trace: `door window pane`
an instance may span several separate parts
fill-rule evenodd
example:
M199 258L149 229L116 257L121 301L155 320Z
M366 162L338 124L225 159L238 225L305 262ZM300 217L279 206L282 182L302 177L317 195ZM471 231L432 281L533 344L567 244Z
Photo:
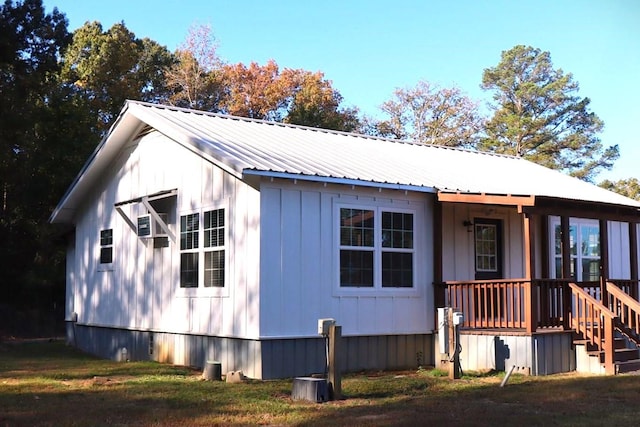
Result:
M498 268L498 256L497 251L498 247L497 236L497 226L493 224L475 224L475 245L476 271L481 272L497 272Z

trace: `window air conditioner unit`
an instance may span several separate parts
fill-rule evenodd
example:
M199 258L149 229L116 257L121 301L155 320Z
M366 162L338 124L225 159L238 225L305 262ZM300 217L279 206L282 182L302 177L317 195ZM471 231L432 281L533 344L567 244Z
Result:
M138 216L137 223L137 233L138 237L142 238L146 238L167 237L167 235L162 228L159 223L156 222L150 214ZM168 217L166 213L159 213L160 217L166 225Z

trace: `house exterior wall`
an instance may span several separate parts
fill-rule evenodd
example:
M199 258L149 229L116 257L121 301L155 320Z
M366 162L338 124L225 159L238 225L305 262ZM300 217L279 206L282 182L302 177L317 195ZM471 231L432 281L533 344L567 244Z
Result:
M617 279L631 279L630 258L630 250L629 227L628 222L608 221L608 228L609 277Z
M261 187L261 238L260 337L267 338L317 337L317 319L333 317L342 328L342 336L398 335L431 333L434 329L433 296L433 234L432 195L405 193L404 191L362 188L345 185L330 185L276 180L262 182ZM415 233L415 285L413 289L401 288L341 288L339 284L339 207L380 207L391 210L409 211L414 213Z
M71 320L71 312L78 313L78 324L104 327L245 338L257 337L259 301L258 287L259 231L259 195L257 191L204 159L158 133L153 132L128 145L121 153L99 185L87 200L76 219L75 249L69 249L68 302L67 320ZM211 207L224 207L227 212L228 224L226 285L223 290L193 289L180 288L179 218L181 214L196 212ZM161 201L169 207L169 228L176 236L176 242L170 241L167 247L154 248L154 239L140 239L113 207L115 203L174 188L179 190L176 198ZM100 233L102 229L113 229L113 264L109 266L99 265ZM148 212L140 202L122 205L123 212L135 223L138 216Z
M503 228L503 272L504 278L523 278L525 273L524 262L525 264L522 219L521 215L517 213L516 209L490 205L477 205L457 203L445 203L442 208L443 246L443 281L464 281L475 280L474 239L474 233L469 231L462 223L467 220L473 222L475 218L495 219L502 220Z
M460 344L461 348L460 361L463 370L484 371L488 370L509 371L515 365L514 372L535 375L546 375L572 371L576 369L576 361L572 332L545 333L529 335L496 331L492 333L476 333L470 331L460 334Z

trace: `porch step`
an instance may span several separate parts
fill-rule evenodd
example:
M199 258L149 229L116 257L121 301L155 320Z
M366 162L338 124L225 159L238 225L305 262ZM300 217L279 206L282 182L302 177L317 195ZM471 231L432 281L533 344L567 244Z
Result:
M574 338L573 343L575 345L584 345L587 352L591 355L598 355L600 352L595 345L592 344L589 340L585 339ZM617 337L614 340L614 349L618 350L621 349L627 349L626 339Z
M640 355L639 354L638 349L631 349L626 348L622 349L616 349L614 355L614 362L626 362L630 361L639 360ZM600 360L600 363L604 363L604 352L600 352L599 356Z
M630 360L618 362L615 362L616 369L616 373L627 373L631 372L640 371L640 359L634 359Z

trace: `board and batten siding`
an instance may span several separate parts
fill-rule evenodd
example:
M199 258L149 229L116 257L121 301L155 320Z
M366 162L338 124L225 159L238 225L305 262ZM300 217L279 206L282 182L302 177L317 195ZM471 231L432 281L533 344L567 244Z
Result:
M345 336L424 334L434 331L433 296L433 228L432 195L391 190L279 180L263 180L260 189L261 199L260 322L260 337L264 339L317 337L317 321L321 318L334 318ZM399 289L339 288L339 210L340 206L386 209L413 212L415 228L415 285L413 289Z
M489 205L485 206L457 203L445 203L442 208L443 246L442 260L443 264L443 281L470 281L475 280L474 230L469 231L463 224L466 220L473 222L475 218L494 219L501 220L503 225L503 274L505 278L524 278L524 248L522 218L515 209Z
M68 282L71 289L68 299L81 324L117 328L249 338L258 337L258 293L259 225L259 192L190 150L156 132L152 132L126 146L81 208L76 219L75 248L67 253L75 260L69 263ZM226 270L226 289L216 295L201 289L186 290L179 287L179 215L224 207L227 215ZM113 207L115 203L158 192L177 188L179 194L168 202L171 207L168 220L170 229L176 236L176 242L170 241L168 247L154 248L153 239L140 239ZM99 230L113 228L113 264L107 268L99 265ZM135 223L137 216L148 213L141 203L122 205L123 212Z

